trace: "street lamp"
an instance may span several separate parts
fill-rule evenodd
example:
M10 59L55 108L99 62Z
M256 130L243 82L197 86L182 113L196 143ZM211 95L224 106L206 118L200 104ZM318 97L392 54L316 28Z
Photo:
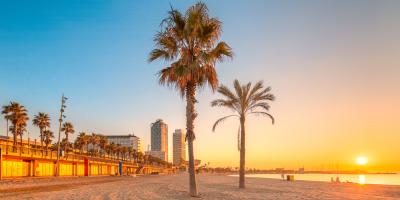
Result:
M56 168L57 168L56 172L56 176L59 176L60 168L59 164L60 154L60 142L61 128L63 120L63 119L67 117L64 115L63 114L65 110L66 106L65 103L68 98L64 96L64 94L62 95L61 104L60 112L59 125L58 137L57 148L57 155Z

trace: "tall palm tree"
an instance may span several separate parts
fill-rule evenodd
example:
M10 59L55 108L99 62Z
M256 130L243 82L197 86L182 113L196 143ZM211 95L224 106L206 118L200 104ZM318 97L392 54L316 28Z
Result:
M73 126L72 123L69 122L65 122L62 127L61 130L61 131L65 133L65 142L66 144L64 149L65 153L68 149L69 143L69 134L73 134L75 131Z
M48 130L44 130L43 132L43 136L44 142L46 146L46 157L48 154L48 147L50 143L51 145L52 140L54 137L54 133L52 131Z
M186 122L189 157L189 172L190 196L198 196L194 165L193 139L195 139L194 128L194 121L197 115L195 111L194 104L197 102L195 97L196 89L204 87L208 84L213 90L217 88L218 84L217 74L215 68L216 61L223 61L223 57L232 57L233 54L230 47L224 42L218 42L220 36L222 31L221 23L217 18L213 18L208 15L208 8L204 3L199 2L189 8L186 13L182 13L172 8L168 15L162 22L162 30L156 34L154 40L156 47L149 55L149 62L160 59L171 63L170 65L159 72L159 82L160 84L174 87L179 90L182 98L185 97L187 102L186 109Z
M33 125L38 127L40 130L40 138L41 146L43 146L44 138L44 130L47 130L45 129L50 128L50 119L49 115L45 113L39 112L38 114L34 116L33 123Z
M16 102L10 102L10 104L8 105L3 106L2 114L4 115L4 118L12 123L12 125L10 128L10 130L13 135L13 148L14 152L16 150L17 142L17 136L22 134L26 126L26 124L29 119L27 112L28 112L25 108L25 107Z
M253 114L262 115L269 117L274 124L274 119L272 115L268 113L270 107L269 102L275 99L274 95L270 93L271 89L270 87L264 88L262 81L257 82L252 88L250 82L244 85L240 85L239 81L235 79L234 84L234 92L230 91L227 87L223 85L218 88L218 93L222 94L226 98L222 99L218 99L211 102L211 106L216 106L229 108L229 109L234 111L234 114L226 116L217 120L214 124L212 130L215 131L216 126L228 118L233 117L237 117L240 121L240 125L238 134L238 144L240 142L240 146L238 145L240 152L240 160L239 183L239 188L245 188L245 123L247 115Z

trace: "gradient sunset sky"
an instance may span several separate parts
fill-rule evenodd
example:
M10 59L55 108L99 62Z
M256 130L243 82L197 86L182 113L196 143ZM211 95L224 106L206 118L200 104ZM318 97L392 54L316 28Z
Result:
M272 126L268 118L254 117L247 120L247 167L267 169L281 167L331 170L358 169L355 163L356 156L366 156L369 160L366 169L374 171L400 171L400 1L219 1L206 1L211 15L219 18L223 23L222 39L232 46L235 56L233 60L217 65L220 83L230 86L235 78L243 82L264 80L265 84L271 86L277 100L271 104L271 113L276 117L276 124ZM68 120L74 124L76 130L106 134L124 134L133 133L143 139L145 151L150 141L150 124L160 117L169 125L170 139L175 128L185 128L185 103L174 90L159 85L155 74L166 64L162 62L147 63L148 54L154 47L152 39L170 7L169 1L2 1L0 8L0 104L5 105L12 100L17 101L27 107L31 118L39 111L49 113L53 119L52 131L58 130L57 121L61 93L68 97L66 114ZM233 119L223 124L213 133L210 128L216 119L231 112L224 109L210 108L210 101L219 96L206 89L198 94L195 152L197 158L214 166L238 166L237 135L238 122ZM196 1L171 1L172 6L183 11ZM29 130L34 137L38 138L38 129L29 124ZM6 121L0 120L0 134L5 135Z

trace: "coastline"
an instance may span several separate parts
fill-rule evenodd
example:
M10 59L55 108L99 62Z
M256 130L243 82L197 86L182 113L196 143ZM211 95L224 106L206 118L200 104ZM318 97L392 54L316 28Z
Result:
M285 174L285 179L287 175L293 175L295 181L311 181L328 183L333 184L347 184L368 185L379 185L396 186L400 186L400 174L397 173L389 174L388 173L384 174L371 173L367 174L314 174L309 173L305 174ZM256 173L254 174L246 174L246 178L255 178L268 179L281 180L282 182L281 174L260 174ZM340 182L332 182L331 178L335 180L337 176ZM238 177L238 174L232 174L228 176Z

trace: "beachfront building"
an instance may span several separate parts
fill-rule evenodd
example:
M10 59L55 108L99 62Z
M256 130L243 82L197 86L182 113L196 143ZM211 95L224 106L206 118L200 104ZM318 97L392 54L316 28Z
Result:
M155 121L157 122L152 123L151 126L151 151L148 151L148 155L151 155L159 158L165 161L168 161L168 125L161 120L163 119L159 119Z
M174 133L173 134L173 164L176 165L181 165L186 159L186 154L185 135L185 131L181 129L176 129Z
M129 135L106 135L107 139L108 137L108 141L111 145L111 143L120 144L121 146L130 148L134 150L142 152L143 151L140 138L132 134L127 134Z
M124 135L122 134L118 134L120 135L102 135L106 137L107 137L108 143L110 144L112 143L121 145L123 147L127 147L130 149L132 149L138 151L143 152L142 145L141 147L141 142L140 138L132 134L128 134ZM88 145L88 149L91 150L95 149L96 150L100 149L100 146L98 145L94 145L90 143Z

